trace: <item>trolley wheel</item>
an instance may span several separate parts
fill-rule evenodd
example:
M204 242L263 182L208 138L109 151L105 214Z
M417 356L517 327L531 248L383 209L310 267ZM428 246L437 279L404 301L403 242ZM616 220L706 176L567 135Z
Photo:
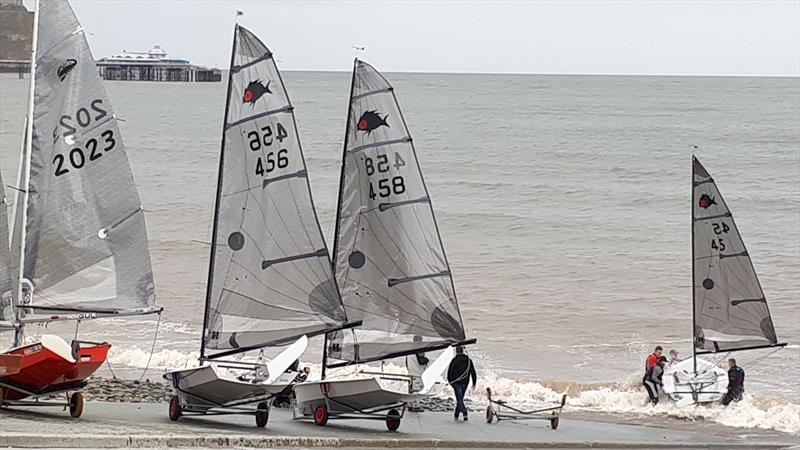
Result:
M492 423L496 413L493 407L494 406L489 405L486 409L486 415L485 413L486 418L486 422L490 424Z
M399 428L401 421L401 417L399 412L395 409L391 409L387 414L386 425L389 431L395 431Z
M257 411L255 415L256 425L257 427L262 428L266 426L269 418L269 407L267 403L263 402L258 404Z
M314 423L319 426L324 426L327 424L329 417L328 411L324 405L320 405L315 408L314 413Z
M182 407L179 400L178 396L174 396L170 399L169 408L169 417L171 421L177 421L182 415Z
M559 415L554 411L550 420L550 425L553 430L557 430L559 423Z
M84 397L82 392L74 392L70 398L69 405L69 410L71 417L76 418L81 417L84 407Z

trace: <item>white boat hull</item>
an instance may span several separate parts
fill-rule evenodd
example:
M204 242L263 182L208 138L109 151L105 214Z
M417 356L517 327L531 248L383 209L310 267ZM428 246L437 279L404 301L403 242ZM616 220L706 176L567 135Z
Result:
M212 408L223 407L230 407L266 401L290 386L294 373L288 374L271 383L247 381L239 378L240 374L246 372L242 370L230 370L217 367L214 363L198 367L167 372L164 376L171 384L184 410L188 412L205 412Z
M670 396L678 406L686 406L698 403L708 403L720 401L727 391L728 385L728 376L725 370L701 358L697 358L697 371L695 372L693 359L690 358L668 366L663 376L663 384L664 392Z
M294 386L296 405L295 412L297 416L311 417L318 406L325 406L331 416L340 414L368 412L388 408L395 405L402 406L407 403L435 395L434 390L426 393L410 393L410 380L388 375L343 379L328 379L320 381L301 383Z

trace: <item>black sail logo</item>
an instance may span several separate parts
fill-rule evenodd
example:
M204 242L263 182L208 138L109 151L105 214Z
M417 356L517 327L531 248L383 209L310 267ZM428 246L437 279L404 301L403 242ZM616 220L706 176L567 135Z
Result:
M366 134L371 134L372 131L382 126L390 127L386 121L388 114L382 117L374 110L371 111L365 111L360 118L357 123L357 127L358 131L364 131L368 133Z
M716 204L715 199L715 198L710 196L707 194L702 194L698 202L698 206L699 206L704 209L706 209L710 207L711 206Z
M58 68L57 72L58 78L59 76L60 81L65 81L64 80L73 70L77 66L77 61L74 59L67 59L64 64L63 64Z
M253 104L266 93L272 94L269 88L270 81L268 80L266 84L264 84L258 79L250 82L246 88L243 95L243 103L248 103Z

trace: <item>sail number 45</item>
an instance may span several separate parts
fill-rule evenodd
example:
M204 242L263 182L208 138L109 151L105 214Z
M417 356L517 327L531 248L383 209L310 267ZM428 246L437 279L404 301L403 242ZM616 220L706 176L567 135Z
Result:
M399 175L390 178L388 177L381 178L377 180L377 194L371 178L369 187L369 196L371 200L375 200L378 196L385 198L393 194L398 195L405 193L406 189L403 175ZM384 154L377 154L374 160L370 157L365 157L364 162L367 175L370 179L375 173L382 174L389 172L391 166L398 170L407 164L399 153L395 151L394 156L394 162L390 164L388 155Z
M283 125L279 122L276 122L274 134L271 124L262 127L258 130L251 131L246 134L249 146L252 151L266 151L272 146L275 140L279 142L278 147L288 137L288 133ZM263 158L259 156L256 162L256 166L255 171L256 175L263 176L270 173L276 168L284 168L289 165L288 154L288 149L278 149L277 152L273 151L266 152Z
M719 236L723 234L727 234L730 230L730 228L725 222L717 223L715 222L710 225L712 225L712 229L715 235ZM711 244L711 248L720 251L724 251L726 247L722 237L712 238Z

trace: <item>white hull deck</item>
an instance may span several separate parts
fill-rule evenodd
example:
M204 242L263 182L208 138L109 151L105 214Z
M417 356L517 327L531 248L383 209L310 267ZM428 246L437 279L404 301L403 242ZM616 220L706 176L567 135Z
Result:
M678 406L687 406L697 403L708 403L720 401L727 391L728 383L727 371L701 358L697 358L697 370L695 374L693 358L690 358L668 366L663 376L663 387L666 394L675 401Z
M338 414L355 413L393 406L402 407L409 402L432 396L435 393L410 393L410 379L402 376L382 375L369 377L344 379L332 379L298 384L294 387L296 402L296 415L303 416L311 416L316 408L321 405L326 406L331 416Z
M412 392L412 378L403 374L377 373L363 372L354 378L330 379L319 381L300 383L294 386L295 400L295 418L313 418L317 425L325 425L329 418L348 419L362 419L385 420L390 431L396 431L409 403L437 395L445 388L441 377L454 355L453 347L448 347L425 371L421 376L422 388L420 392Z
M238 406L267 401L291 385L291 381L295 374L289 374L273 383L256 382L239 377L247 371L241 370L221 368L214 364L209 364L204 366L174 371L164 374L164 378L170 382L185 412L204 412L216 407L227 407Z

